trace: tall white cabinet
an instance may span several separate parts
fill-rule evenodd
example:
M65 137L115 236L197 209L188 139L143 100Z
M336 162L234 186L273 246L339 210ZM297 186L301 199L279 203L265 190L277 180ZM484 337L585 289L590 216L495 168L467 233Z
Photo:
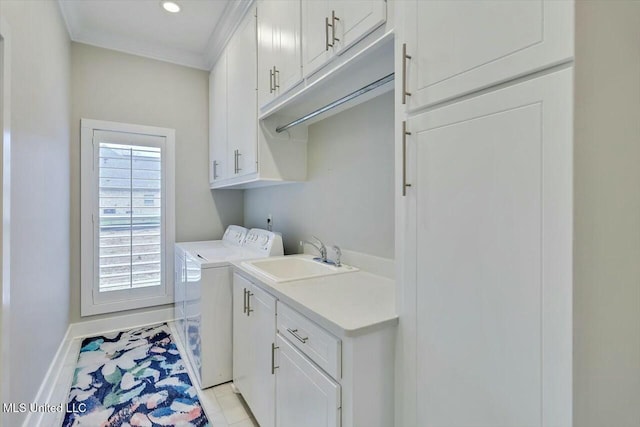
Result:
M401 321L398 339L396 425L428 427L492 426L571 426L572 390L572 85L572 3L548 1L514 2L397 1L399 21L396 43L397 223L398 308Z

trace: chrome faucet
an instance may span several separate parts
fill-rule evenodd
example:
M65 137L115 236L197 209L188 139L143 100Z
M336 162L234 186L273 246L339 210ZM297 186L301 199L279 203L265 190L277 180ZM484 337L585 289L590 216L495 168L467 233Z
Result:
M300 246L303 247L305 243L306 244L313 246L320 254L320 258L313 258L324 263L328 262L327 261L327 251L326 247L322 241L315 236L311 237L316 240L317 244L313 242L305 240L301 240L300 242Z
M335 245L331 247L335 253L335 258L336 256L334 263L336 267L340 267L342 266L341 262L341 258L342 254L341 249L336 245Z

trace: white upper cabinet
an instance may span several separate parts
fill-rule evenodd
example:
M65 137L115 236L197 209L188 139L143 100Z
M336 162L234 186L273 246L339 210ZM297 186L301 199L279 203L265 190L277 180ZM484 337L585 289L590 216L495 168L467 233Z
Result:
M304 74L308 75L319 68L333 55L334 35L332 28L328 25L332 25L332 9L335 15L334 2L327 0L302 1L302 47L303 69Z
M228 144L227 161L229 166L227 174L231 177L237 177L257 172L257 99L256 95L257 85L256 25L255 17L251 13L243 21L234 34L226 50L227 62L227 83L228 131Z
M210 187L214 189L221 188L251 188L256 186L273 185L286 182L302 181L306 179L306 146L307 134L306 127L279 134L275 132L276 123L258 119L258 57L257 10L254 6L241 22L212 71L210 82ZM261 56L261 65L273 63L275 58L283 58L276 67L275 82L279 85L293 85L300 78L299 49L292 48L291 55L282 53L290 49L285 34L290 28L299 27L299 15L294 11L288 11L298 17L297 21L289 15L280 25L277 38L272 32L269 37L266 23L261 29L261 40L268 40L271 45ZM273 14L272 5L281 6L281 1L265 1L259 5L268 5L267 12ZM266 73L260 73L261 78L267 75L266 84L264 78L260 84L261 88L269 84L269 69L265 67ZM299 1L290 1L292 9L299 5ZM293 53L298 50L297 59ZM277 43L278 50L273 49Z
M305 76L310 75L328 62L335 55L340 53L351 46L386 21L386 2L382 0L372 0L368 1L358 0L341 1L335 0L302 1L302 47L303 71Z
M358 0L348 0L338 2L341 7L337 30L340 40L339 50L348 48L368 34L368 33L382 24L386 21L386 2L383 0L372 0L368 1Z
M226 55L224 52L210 73L209 86L209 111L210 129L209 142L210 164L210 177L209 181L211 185L222 179L227 178L228 174L227 139L227 66Z
M408 109L412 110L437 103L569 60L573 55L573 1L539 0L517 1L491 0L437 0L423 1L407 0L396 3L403 18L398 28L404 34L401 38L406 44L406 56L403 60L406 66L405 90L411 94L405 97Z
M258 9L258 102L261 107L300 82L302 78L300 0L260 0L257 5Z

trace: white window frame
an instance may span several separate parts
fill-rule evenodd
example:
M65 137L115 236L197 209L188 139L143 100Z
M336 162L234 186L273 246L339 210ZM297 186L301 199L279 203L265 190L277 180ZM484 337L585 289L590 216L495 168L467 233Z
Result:
M173 129L88 119L82 118L81 123L80 152L81 166L81 316L87 316L135 309L173 303L174 275L175 211L175 130ZM94 136L95 131L119 132L164 138L162 153L163 200L164 204L163 216L164 224L162 247L164 254L162 261L162 286L155 288L153 293L149 294L149 288L142 292L136 289L131 290L132 294L130 298L116 300L99 295L95 260L98 254L97 241L97 232L96 209L98 197L98 169L95 165ZM128 291L113 291L122 293Z

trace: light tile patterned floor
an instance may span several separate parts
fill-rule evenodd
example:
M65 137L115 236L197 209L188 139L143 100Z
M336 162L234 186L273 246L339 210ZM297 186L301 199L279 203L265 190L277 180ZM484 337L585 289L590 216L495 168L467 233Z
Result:
M232 390L231 383L227 383L203 390L198 390L198 396L212 427L259 427L241 397ZM82 339L78 338L73 340L71 346L64 363L64 367L52 396L51 403L66 402L73 378L73 374L78 356ZM62 423L64 415L54 413L43 420L43 426L59 427ZM173 322L168 322L173 338L176 343L182 358L186 361L187 357L181 344L176 338L177 332ZM187 362L189 376L193 384L196 384L193 372Z

